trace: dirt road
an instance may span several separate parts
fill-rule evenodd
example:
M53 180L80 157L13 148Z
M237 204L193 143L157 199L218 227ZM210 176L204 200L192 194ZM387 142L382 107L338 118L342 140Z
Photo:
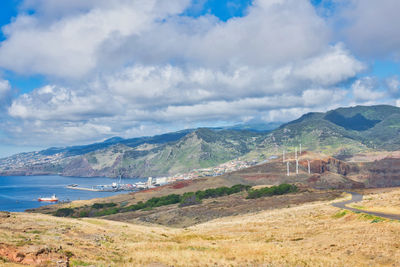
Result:
M400 215L389 214L385 213L375 212L369 211L353 208L346 206L346 205L362 201L364 196L358 193L350 192L346 192L352 195L352 199L350 200L345 201L341 202L333 203L332 206L339 208L348 210L356 212L360 212L384 218L395 220L400 220Z

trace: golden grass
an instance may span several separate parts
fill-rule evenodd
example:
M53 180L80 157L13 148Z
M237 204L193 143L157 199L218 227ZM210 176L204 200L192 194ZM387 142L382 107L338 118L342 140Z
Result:
M261 189L267 187L271 187L274 185L270 184L272 185L257 185L252 187L252 189Z
M400 215L400 189L394 189L389 192L381 192L370 194L365 196L362 202L357 203L352 206L355 208L362 208L363 210L393 214Z
M329 202L318 202L290 208L222 218L184 229L175 229L166 227L137 225L98 219L75 219L59 218L38 214L17 213L9 218L0 218L0 242L15 245L22 240L30 240L31 243L22 245L23 247L42 246L62 246L63 250L73 254L70 260L72 264L84 263L99 266L144 266L152 264L163 264L167 266L400 266L400 223L388 220L371 223L372 219L350 212L335 217L342 211L331 206Z

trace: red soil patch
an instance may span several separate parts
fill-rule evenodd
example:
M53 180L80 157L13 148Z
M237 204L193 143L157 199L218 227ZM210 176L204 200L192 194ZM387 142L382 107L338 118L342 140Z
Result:
M307 182L311 183L315 183L320 180L320 176L319 174L316 174L312 175L309 179L308 177Z
M174 189L180 189L188 186L193 183L193 180L186 180L184 181L178 181L172 184L170 187Z
M18 248L11 245L0 243L0 257L4 258L12 262L27 265L32 265L36 266L45 264L47 266L69 266L69 260L64 254L60 253L62 249L40 248Z
M153 192L160 191L162 187L160 186L161 187L157 187L144 190L138 191L141 193ZM135 193L137 193L136 191Z

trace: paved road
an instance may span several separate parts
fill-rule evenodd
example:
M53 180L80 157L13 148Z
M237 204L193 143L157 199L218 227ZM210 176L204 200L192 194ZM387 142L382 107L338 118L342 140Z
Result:
M346 192L349 193L352 195L352 199L350 200L344 201L342 202L332 203L332 206L339 208L348 210L356 212L360 212L372 215L377 216L384 218L395 220L400 220L400 215L396 215L383 213L377 212L367 211L359 209L348 207L345 205L349 204L362 201L363 199L363 195L357 193L351 192Z

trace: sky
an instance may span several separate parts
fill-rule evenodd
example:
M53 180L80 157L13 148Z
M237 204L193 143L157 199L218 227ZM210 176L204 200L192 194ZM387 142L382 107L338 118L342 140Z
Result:
M152 135L194 127L290 121L308 112L328 110L344 106L384 104L400 106L400 24L400 0L129 0L1 0L0 8L0 158L19 152L37 150L48 147L86 144L117 136L125 138Z

